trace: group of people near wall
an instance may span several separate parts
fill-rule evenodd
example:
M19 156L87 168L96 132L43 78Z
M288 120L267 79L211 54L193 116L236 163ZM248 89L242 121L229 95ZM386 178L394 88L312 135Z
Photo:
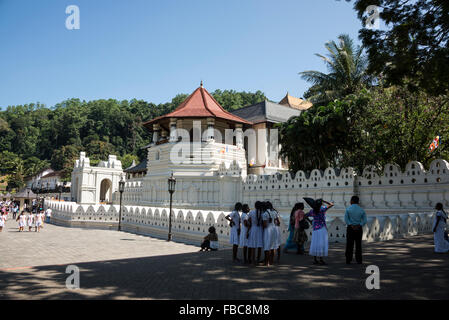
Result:
M19 213L18 215L19 209L18 205L13 202L9 201L0 202L0 233L4 227L9 216L18 223L19 232L25 231L25 228L28 227L28 231L32 231L33 227L35 232L39 232L41 228L43 228L44 223L44 219L46 216L46 221L50 222L51 215L52 211L49 207L45 212L42 208L38 208L36 207L33 211L27 208Z
M19 210L19 207L15 202L8 200L4 201L0 201L0 232L2 231L4 226L5 226L8 215L10 213L13 217L14 220Z
M242 261L237 257L239 246L243 248L243 262L246 264L253 264L262 263L267 266L274 264L274 260L277 252L277 263L280 259L281 249L281 236L280 223L281 219L280 215L269 201L265 202L257 201L252 211L248 204L236 203L233 211L225 217L229 222L230 228L230 243L233 247L232 259L235 263ZM218 246L218 237L214 227L209 227L209 234L205 237L200 251L207 250L216 250ZM262 248L265 254L263 260L261 260Z
M255 265L259 263L268 266L274 264L274 257L278 263L281 255L281 246L280 215L269 201L265 202L257 201L252 209L246 204L237 203L232 213L226 216L230 226L230 243L233 247L232 258L234 262L241 261L238 257L238 247L242 247L243 262ZM286 254L290 249L295 249L297 254L305 254L305 245L308 241L307 230L312 226L312 233L308 255L313 256L313 264L325 265L324 257L328 257L328 232L326 224L326 212L335 204L319 199L303 198L311 208L308 214L304 212L304 203L300 202L295 204L291 211L289 225L289 235L283 250ZM350 206L345 209L344 221L347 226L346 235L346 246L345 255L347 264L351 264L354 256L354 245L355 247L355 259L358 264L362 264L362 249L363 227L367 222L367 217L365 212L359 204L359 196L352 196ZM449 243L446 230L447 216L442 204L438 203L435 209L437 210L433 226L435 252L442 253L449 253ZM205 237L200 251L218 250L218 237L214 227L209 227L209 234ZM262 249L264 253L264 260L260 260Z

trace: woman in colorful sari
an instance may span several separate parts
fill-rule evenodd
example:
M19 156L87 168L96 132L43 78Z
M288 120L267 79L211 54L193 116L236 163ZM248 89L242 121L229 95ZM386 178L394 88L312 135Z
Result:
M288 253L289 249L293 250L298 251L298 248L296 244L293 240L293 238L295 230L295 212L299 209L300 205L300 203L296 203L292 209L290 216L289 225L288 227L289 235L286 241L284 248L284 253Z

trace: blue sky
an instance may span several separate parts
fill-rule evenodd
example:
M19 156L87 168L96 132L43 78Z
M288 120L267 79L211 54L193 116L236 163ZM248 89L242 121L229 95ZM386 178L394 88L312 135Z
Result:
M325 71L325 65L313 53L325 53L324 42L336 39L339 34L346 33L356 40L361 24L353 8L353 1L319 0L97 0L0 0L0 107L36 102L51 106L66 99L73 98L88 100L104 98L127 99L135 98L158 103L170 101L177 93L192 93L202 79L207 90L228 89L249 91L262 90L269 99L278 101L287 93L301 97L309 85L298 76L298 72L311 69ZM80 10L80 30L67 30L65 26L67 15L65 11L68 5L77 5Z

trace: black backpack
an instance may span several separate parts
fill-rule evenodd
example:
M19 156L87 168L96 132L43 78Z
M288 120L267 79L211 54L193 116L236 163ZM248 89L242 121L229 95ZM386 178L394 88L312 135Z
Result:
M308 220L306 218L302 219L299 223L299 225L300 229L305 230L307 230L310 226Z

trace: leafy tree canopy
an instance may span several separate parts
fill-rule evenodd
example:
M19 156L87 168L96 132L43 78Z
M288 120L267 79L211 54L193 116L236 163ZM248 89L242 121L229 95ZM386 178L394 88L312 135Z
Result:
M308 171L317 168L324 170L328 167L353 167L361 173L365 166L370 165L381 168L388 163L395 163L404 168L409 161L416 160L428 166L433 159L441 157L449 158L449 149L446 143L442 143L436 152L430 153L428 147L436 135L449 136L449 95L434 97L422 91L412 93L404 86L385 87L381 86L362 90L357 93L332 102L325 106L315 107L297 117L292 118L287 122L280 125L280 142L283 146L281 154L289 159L290 167L293 171L302 170Z
M355 7L359 18L365 22L367 15L364 10L370 5L376 5L381 8L379 17L387 26L386 30L373 30L364 28L359 31L359 35L367 51L369 62L369 73L383 76L389 85L399 85L407 81L408 90L415 91L424 90L433 95L446 94L449 87L449 1L445 0L356 0Z
M328 52L327 55L315 54L324 61L328 69L328 73L310 70L311 71L304 71L299 73L303 79L313 84L303 96L315 104L324 105L334 100L355 92L363 87L372 83L372 78L366 74L367 62L361 47L356 47L351 38L347 35L340 35L337 42L333 41L327 42L325 46Z

